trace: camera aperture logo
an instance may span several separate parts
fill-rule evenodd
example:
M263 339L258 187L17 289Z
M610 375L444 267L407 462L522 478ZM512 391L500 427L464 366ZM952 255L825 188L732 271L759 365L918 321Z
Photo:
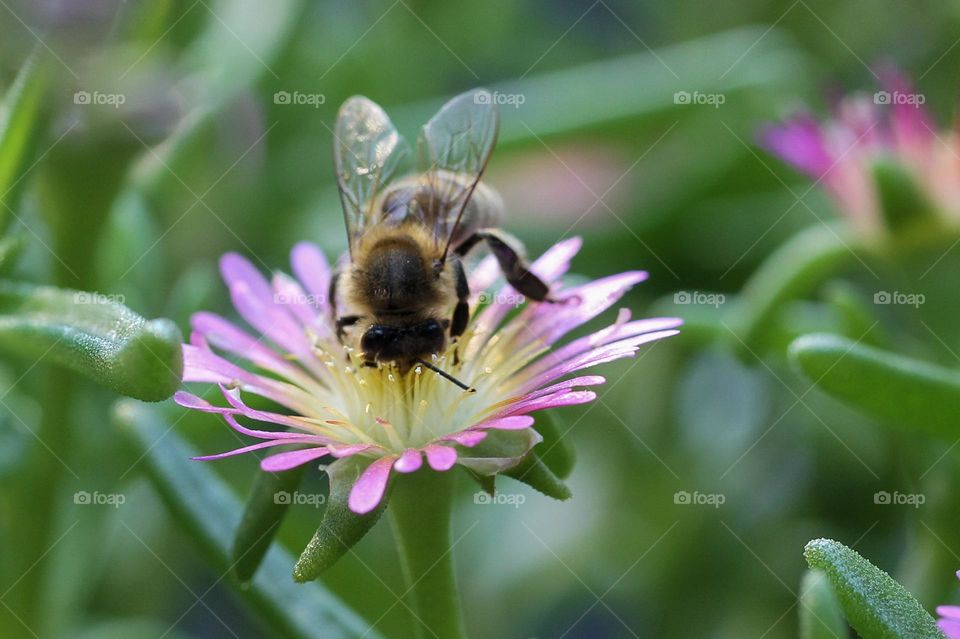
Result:
M706 93L698 91L689 92L689 91L682 90L674 93L673 98L674 105L709 105L718 108L726 102L726 96L722 93Z
M874 494L874 503L878 505L894 505L898 506L903 505L919 508L925 504L927 497L923 494L911 494L901 493L897 491L890 492L886 491L879 491Z
M717 493L702 493L698 491L689 492L687 491L677 491L674 495L674 504L679 505L711 506L717 509L725 503L727 497L723 494Z
M480 505L503 505L512 506L519 509L526 501L526 496L518 493L498 493L491 495L483 491L479 491L474 494L474 503Z
M289 92L289 91L282 90L274 93L273 100L274 104L281 105L311 106L316 109L325 103L326 99L324 94L320 93L306 93L298 91Z
M81 305L106 304L125 304L125 296L121 294L104 294L92 292L77 291L73 297L74 304Z
M274 503L278 505L296 505L300 506L305 505L317 508L326 503L326 495L319 493L302 493L296 490L292 493L285 491L279 491L274 494Z
M907 293L896 291L891 292L885 291L879 291L874 294L874 304L881 305L898 305L913 306L915 309L924 304L926 299L924 294L920 293Z
M82 505L111 506L117 509L124 504L126 500L125 494L119 493L102 493L98 491L91 492L85 491L78 491L74 493L73 502L77 505Z

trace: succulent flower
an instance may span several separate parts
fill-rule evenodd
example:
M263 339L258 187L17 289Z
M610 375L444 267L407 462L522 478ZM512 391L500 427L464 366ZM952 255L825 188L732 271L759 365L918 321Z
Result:
M674 318L631 320L628 310L621 310L614 324L555 348L560 339L612 306L627 290L647 277L645 272L631 271L566 288L558 284L582 242L571 238L554 246L532 265L537 275L553 286L558 304L528 304L507 285L494 288L498 270L492 256L476 266L469 279L475 311L465 334L445 352L434 354L434 366L469 383L476 392L465 391L428 368L417 366L402 376L393 366L364 366L360 355L340 342L327 298L331 269L318 247L304 242L292 249L293 277L278 272L269 281L247 259L235 254L224 255L219 266L237 312L262 337L257 337L216 314L201 311L193 316L190 343L184 345L185 381L218 385L226 405L216 405L187 391L176 394L176 402L188 408L220 414L236 432L262 441L226 452L197 459L217 459L263 449L288 448L261 459L262 470L280 472L323 458L335 460L326 468L331 474L348 459L364 461L364 467L349 492L349 509L358 514L370 513L380 505L392 473L414 473L426 465L436 471L448 471L458 463L479 476L491 476L517 466L540 440L532 414L547 408L591 402L596 394L587 388L606 381L598 375L569 376L596 365L633 355L641 345L676 334L681 321ZM248 399L253 395L281 406L283 412L254 408ZM278 430L255 429L241 423L243 419L283 427ZM225 356L238 357L252 368L230 362Z

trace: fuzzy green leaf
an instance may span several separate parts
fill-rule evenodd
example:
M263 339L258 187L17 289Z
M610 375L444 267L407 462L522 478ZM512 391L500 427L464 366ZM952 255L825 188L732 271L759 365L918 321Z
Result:
M809 334L796 339L788 349L791 362L824 392L868 414L894 426L920 430L931 434L955 438L960 430L960 372L867 346L832 334Z
M87 376L121 394L147 401L159 401L170 397L179 386L182 370L181 333L173 323L166 319L146 320L121 304L101 295L70 290L0 281L0 350L35 360L56 363Z
M863 639L945 639L934 620L910 594L887 574L876 567L853 550L836 541L825 539L816 539L807 544L804 553L810 568L822 570L832 586L847 620Z
M528 485L544 495L560 500L567 500L573 495L566 485L535 452L531 452L519 465L507 470L504 474Z
M127 434L167 507L213 561L217 570L229 571L233 532L239 524L243 506L223 480L206 463L189 460L198 453L181 439L151 406L126 400L118 403L115 413L120 426ZM362 636L378 639L379 635L358 616L319 584L296 585L290 578L289 571L294 559L286 550L275 544L268 551L262 565L248 586L239 590L253 609L261 614L276 635L293 639L343 639Z
M387 506L389 494L385 495L376 509L365 515L359 515L350 510L348 504L350 490L371 460L360 456L352 456L333 463L326 469L330 479L330 491L325 512L319 527L299 558L294 569L294 579L298 582L306 582L314 580L343 556L376 524Z

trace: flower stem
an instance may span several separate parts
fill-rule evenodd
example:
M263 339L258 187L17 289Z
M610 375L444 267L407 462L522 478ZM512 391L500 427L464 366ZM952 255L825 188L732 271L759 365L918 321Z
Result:
M451 472L438 473L425 468L417 472L396 477L388 509L394 531L414 618L415 636L419 638L462 639L466 637L459 598L454 575L450 534L450 522L455 475Z

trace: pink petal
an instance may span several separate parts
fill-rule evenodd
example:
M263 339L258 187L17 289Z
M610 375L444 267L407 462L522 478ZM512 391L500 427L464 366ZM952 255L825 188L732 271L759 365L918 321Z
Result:
M960 621L946 619L942 619L937 622L938 626L949 639L960 639Z
M221 274L229 290L236 284L243 283L258 298L265 304L271 303L273 295L272 289L266 279L250 261L236 253L227 253L221 257L219 264Z
M487 432L480 430L466 430L454 434L445 436L440 438L441 441L450 441L461 445L468 448L474 447L487 437Z
M627 357L633 356L640 345L678 334L678 330L666 330L645 334L603 346L579 355L553 367L547 371L528 380L522 387L527 388L538 388L554 380L565 376L570 373L604 363Z
M363 444L341 445L330 444L328 447L331 455L336 458L350 457L361 452L370 451L379 451L383 449L381 447L370 444Z
M589 391L570 391L568 392L561 392L527 401L518 402L504 409L500 414L504 416L518 415L545 409L563 406L574 405L591 402L596 398L596 393Z
M677 328L683 323L682 319L666 317L631 321L621 321L597 332L575 340L546 355L532 364L526 369L525 373L532 375L545 371L551 367L589 350L622 339L657 331ZM625 320L629 317L629 312L621 312L617 318Z
M281 357L277 352L267 346L262 342L220 316L207 312L198 312L191 317L191 325L196 332L215 347L239 356L264 369L303 385L309 385L313 383L310 377L300 369Z
M379 504L386 488L392 465L399 458L394 455L380 458L375 461L365 469L352 488L348 500L349 509L358 514L365 514L375 509Z
M424 450L430 467L438 471L447 471L455 465L458 456L456 450L450 447L437 444L430 444Z
M299 466L324 456L328 454L328 450L323 447L308 449L282 452L265 458L260 462L261 469L268 472L282 472Z
M936 613L942 617L943 617L960 621L960 606L943 605L936 607Z
M483 430L493 429L496 430L519 430L530 427L534 422L534 418L524 415L511 416L492 419L481 423L470 429Z
M817 121L810 114L801 114L781 125L768 126L760 134L760 145L768 151L812 178L819 179L829 171L835 160L828 149L823 131Z
M311 440L293 440L287 439L285 440L273 440L260 442L222 453L211 455L192 457L193 460L204 461L219 459L239 455L261 449L280 445L303 444L311 444L316 443Z
M394 464L394 469L402 473L409 473L418 470L422 465L422 457L420 451L413 449L407 449L404 452Z
M300 242L294 246L291 252L291 263L294 275L298 278L305 288L312 296L318 310L325 311L329 306L327 298L331 274L330 268L321 250L314 244L307 242Z
M276 303L284 307L304 326L312 327L319 318L312 296L308 295L296 280L285 274L279 272L274 274L272 282Z
M554 245L532 264L531 270L546 283L552 283L565 274L569 269L572 258L578 253L582 246L582 239L578 237L571 237Z

